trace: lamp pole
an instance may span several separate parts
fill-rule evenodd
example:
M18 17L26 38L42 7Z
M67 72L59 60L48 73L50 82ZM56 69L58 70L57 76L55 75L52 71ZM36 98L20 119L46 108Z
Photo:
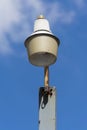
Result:
M60 43L59 39L55 36L53 34L50 29L50 27L49 23L47 19L45 19L43 15L41 15L35 20L34 27L34 31L25 41L25 46L27 50L28 54L28 56L30 63L36 66L40 66L44 67L44 86L39 88L39 130L56 130L56 88L54 87L50 87L49 82L49 66L55 63L57 58L58 47Z

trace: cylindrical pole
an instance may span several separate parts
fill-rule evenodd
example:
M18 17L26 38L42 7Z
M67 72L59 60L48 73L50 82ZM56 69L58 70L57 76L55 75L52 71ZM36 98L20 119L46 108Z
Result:
M44 85L45 87L49 87L49 66L45 66L44 69Z

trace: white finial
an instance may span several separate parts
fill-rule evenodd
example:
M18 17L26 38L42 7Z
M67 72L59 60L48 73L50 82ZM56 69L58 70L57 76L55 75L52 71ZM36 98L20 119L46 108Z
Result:
M42 14L38 16L37 19L45 19L45 18Z

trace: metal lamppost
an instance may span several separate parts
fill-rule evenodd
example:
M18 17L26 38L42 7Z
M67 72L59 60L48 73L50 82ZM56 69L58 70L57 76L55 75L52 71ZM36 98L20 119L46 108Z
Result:
M47 19L45 19L43 15L41 15L35 20L34 27L34 31L25 41L25 46L27 50L30 63L36 66L40 66L44 67L44 87L40 87L39 92L39 130L55 130L56 128L56 110L55 112L56 104L56 89L54 87L50 87L49 84L49 67L50 65L55 63L56 62L58 49L59 43L60 43L58 38L52 34L51 30L50 29L49 23Z

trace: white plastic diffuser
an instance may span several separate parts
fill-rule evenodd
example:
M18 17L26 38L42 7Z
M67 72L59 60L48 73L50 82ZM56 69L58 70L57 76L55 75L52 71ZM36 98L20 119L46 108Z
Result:
M27 49L29 59L31 63L32 64L36 66L48 66L55 63L55 62L57 58L57 54L59 42L59 39L51 33L49 24L48 20L45 19L44 16L40 15L37 19L36 21L35 19L34 27L34 31L25 41L25 45Z

